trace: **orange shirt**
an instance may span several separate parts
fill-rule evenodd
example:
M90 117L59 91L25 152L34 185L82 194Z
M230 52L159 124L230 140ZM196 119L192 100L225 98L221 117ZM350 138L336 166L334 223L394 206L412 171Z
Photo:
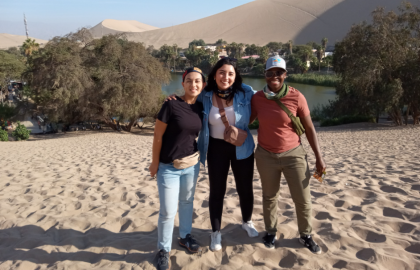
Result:
M281 153L292 149L300 145L300 138L293 129L292 122L288 115L281 109L275 101L266 98L262 90L254 95L251 102L252 115L257 117L259 121L258 138L258 144L266 150L275 153ZM310 113L305 96L296 89L290 86L289 87L289 91L287 95L279 100L295 115L303 118L311 114Z

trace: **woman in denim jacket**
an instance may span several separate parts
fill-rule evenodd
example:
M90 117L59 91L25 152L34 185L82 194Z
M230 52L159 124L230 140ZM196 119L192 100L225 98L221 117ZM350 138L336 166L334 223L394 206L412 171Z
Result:
M242 83L242 79L236 67L236 59L223 58L214 66L208 77L208 83L205 89L196 100L203 103L203 123L198 142L198 147L201 157L201 161L204 166L207 157L210 188L209 209L212 229L210 250L216 251L221 249L221 220L228 173L231 165L235 179L236 187L239 197L243 221L242 228L247 231L249 237L257 237L258 233L251 220L254 202L253 191L254 157L254 141L248 126L251 114L251 99L255 92L251 87ZM248 135L242 146L236 146L223 140L223 133L225 128L220 115L216 95L220 97L230 124L238 128L246 131Z

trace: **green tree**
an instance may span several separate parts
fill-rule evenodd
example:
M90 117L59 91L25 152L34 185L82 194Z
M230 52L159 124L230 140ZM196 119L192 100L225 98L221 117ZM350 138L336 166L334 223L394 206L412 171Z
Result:
M289 40L286 45L287 47L288 52L291 56L293 53L293 41L291 40Z
M220 39L216 41L216 46L222 46L228 44L227 41L222 40L224 39Z
M260 57L259 59L261 63L265 64L269 57L269 48L265 46L259 48L259 53L258 53Z
M278 52L282 47L282 43L280 42L269 42L266 46L269 50L270 53Z
M193 46L205 46L206 44L203 39L200 39L198 40L195 39L189 43L189 48Z
M4 90L7 86L8 82L13 79L20 79L22 74L25 70L25 66L20 57L14 54L9 54L8 52L4 51L0 51L0 88ZM1 92L0 94L0 100L1 98Z
M308 63L312 62L315 60L313 55L312 48L311 46L305 45L297 45L295 47L293 55L289 56L288 66L294 69L295 72L303 73L307 72L309 68Z
M333 59L334 69L341 79L337 87L338 100L336 109L344 113L374 115L378 118L382 112L387 112L397 126L402 124L402 115L404 104L407 108L407 114L411 111L414 119L414 123L418 123L418 118L420 114L420 96L418 88L420 70L419 66L420 60L419 54L420 42L420 10L408 3L401 5L399 13L390 12L386 13L383 8L376 9L372 14L373 19L371 24L365 22L353 26L344 39L336 44Z
M158 60L151 56L142 44L125 40L121 35L108 35L98 39L92 40L82 45L77 40L76 33L60 37L56 37L49 41L43 50L43 53L34 60L30 71L29 82L37 103L52 120L62 120L68 123L97 119L105 122L115 129L112 117L117 117L128 121L127 130L129 131L139 117L154 116L161 105L161 84L169 82L169 73Z

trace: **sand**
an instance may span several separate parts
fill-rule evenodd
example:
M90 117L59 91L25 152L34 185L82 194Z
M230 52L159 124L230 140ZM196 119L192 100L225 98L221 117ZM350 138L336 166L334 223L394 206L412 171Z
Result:
M322 248L323 254L313 255L298 243L295 208L284 180L278 204L279 208L278 240L274 250L267 250L260 241L264 233L260 177L256 169L254 183L255 205L253 220L260 234L259 238L249 238L240 226L241 214L232 174L229 175L222 226L223 248L219 253L208 250L210 227L208 206L209 192L208 173L201 167L194 204L193 233L205 249L202 255L190 255L177 245L178 219L176 217L173 248L170 258L174 269L301 269L354 269L383 270L420 269L420 127L379 127L373 124L354 124L332 128L318 128L319 139L328 167L327 184L321 184L312 179L313 225L314 238ZM1 143L0 198L0 269L155 269L156 255L157 226L159 203L156 183L147 172L151 157L152 132L143 135L112 132L81 132L31 137L31 141ZM304 145L309 153L310 166L314 168L314 157L305 138Z
M208 43L214 43L220 38L230 43L232 42L248 44L264 45L272 41L287 43L290 39L296 44L305 44L311 41L320 43L322 38L327 37L329 41L329 45L333 45L347 34L353 24L366 20L370 20L372 11L379 5L395 11L402 1L396 0L315 0L257 0L211 16L194 21L170 27L139 33L130 33L126 36L131 40L141 42L158 48L165 44L176 44L181 47L186 48L193 39L202 39ZM418 0L412 0L412 4L419 4Z
M157 27L152 26L133 20L119 20L107 19L90 29L91 32L94 37L101 37L108 34L116 34L126 32L142 32L146 31L160 29Z
M27 38L26 36L17 35L13 35L4 33L0 33L0 49L7 49L11 47L15 47L22 46L22 45ZM35 39L36 42L42 46L45 45L49 41L36 38L30 37L28 38Z

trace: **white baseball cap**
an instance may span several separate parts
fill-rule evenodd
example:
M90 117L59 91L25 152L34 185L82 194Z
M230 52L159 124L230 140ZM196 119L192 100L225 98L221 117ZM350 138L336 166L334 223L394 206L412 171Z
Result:
M277 55L272 57L271 57L267 60L266 65L265 71L266 69L266 71L273 68L280 68L286 70L286 63L284 59Z

